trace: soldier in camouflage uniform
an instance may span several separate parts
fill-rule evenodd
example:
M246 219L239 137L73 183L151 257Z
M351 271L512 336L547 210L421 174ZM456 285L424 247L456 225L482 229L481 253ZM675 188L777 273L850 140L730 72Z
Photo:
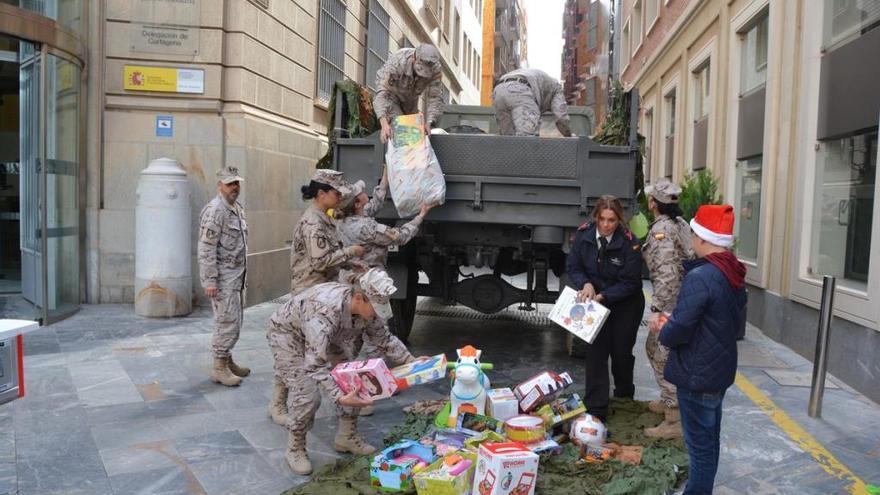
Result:
M296 474L306 475L311 473L312 467L306 452L306 434L312 428L315 415L321 400L320 387L335 405L339 423L334 445L336 451L364 455L372 454L376 449L365 443L358 433L356 426L359 408L370 405L372 401L360 399L356 390L343 394L330 374L335 361L334 353L341 352L340 361L352 361L356 355L355 343L361 339L382 353L389 365L406 363L415 360L403 343L389 332L385 323L391 312L389 298L396 289L387 274L382 270L373 268L361 275L355 286L333 282L320 284L301 292L276 311L270 319L268 337L274 360L276 373L282 377L290 392L287 401L289 411L286 426L289 432L286 460Z
M423 205L419 214L406 224L396 228L389 227L376 221L373 217L378 213L385 199L387 188L387 171L380 183L374 190L373 199L368 198L364 191L365 185L363 181L359 181L351 186L352 193L343 198L341 205L345 216L341 221L339 227L342 240L344 246L361 245L364 249L364 254L360 261L369 267L375 267L386 269L388 246L402 246L416 236L423 219L434 205Z
M653 288L652 313L672 314L684 274L682 262L693 257L690 226L681 217L681 212L677 205L681 188L662 177L653 185L647 186L645 190L648 197L648 204L654 214L655 220L650 229L643 250L643 256L649 269ZM669 352L668 348L659 343L658 334L654 332L649 332L646 343L646 352L661 391L661 399L653 401L648 405L652 411L664 414L664 421L659 425L645 430L646 436L658 438L680 438L682 433L675 386L664 379L663 374Z
M292 272L291 293L295 295L317 284L337 280L340 269L349 265L352 259L363 255L363 247L355 245L343 248L335 220L327 214L328 210L336 208L343 196L350 193L348 184L344 181L342 172L325 169L317 169L313 175L309 184L301 188L304 200L312 200L310 206L301 217L293 232L291 252L291 268ZM286 407L288 390L276 372L273 396L269 404L269 413L275 423L285 425L287 411Z
M391 55L383 66L377 71L376 80L377 91L373 100L373 106L381 126L381 139L384 144L392 135L391 121L395 116L419 113L420 96L425 92L427 103L427 114L425 120L426 132L437 123L443 110L442 67L440 61L440 53L434 45L423 44L416 48L403 48Z
M250 373L250 369L238 365L232 360L231 351L239 337L242 324L247 258L247 224L243 207L237 200L242 180L236 167L225 167L218 172L218 195L209 202L200 213L198 252L200 279L206 295L211 299L215 326L212 341L212 347L214 359L212 381L228 386L240 385L241 379Z
M499 135L538 136L540 125L541 114L546 111L552 111L555 115L557 128L562 135L567 137L572 135L570 128L570 118L567 112L567 106L560 83L543 71L536 69L517 69L506 74L501 77L493 92L493 105L499 126Z

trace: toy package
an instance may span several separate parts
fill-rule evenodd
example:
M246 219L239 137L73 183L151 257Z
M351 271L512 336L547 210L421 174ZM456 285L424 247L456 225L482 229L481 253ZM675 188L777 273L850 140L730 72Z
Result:
M404 390L414 385L424 384L439 380L445 377L447 372L447 359L444 353L421 361L416 361L393 368L391 371L395 378L398 391Z
M465 412L458 415L456 426L456 430L472 436L475 436L487 431L493 431L499 433L503 433L504 429L504 423L494 418L487 416L469 412Z
M366 361L355 361L339 364L332 370L331 374L342 392L346 394L360 386L359 396L364 399L376 400L391 397L397 388L396 381L382 359L370 359Z
M467 440L472 437L466 433L450 430L433 431L432 433L421 438L420 441L423 445L434 445L437 454L441 456L463 449Z
M586 412L586 408L578 394L572 394L572 396L565 398L558 398L538 408L534 414L541 416L544 420L546 427L550 429L562 423L573 419Z
M414 472L428 467L435 459L434 445L425 445L412 440L404 440L385 449L372 460L370 473L371 485L383 491L404 491L412 489Z
M528 413L543 404L551 401L556 398L561 391L573 383L573 381L568 373L564 372L557 375L556 373L545 371L529 379L515 387L514 393L519 401L519 406L522 411Z
M595 341L596 337L610 314L610 310L596 301L589 301L582 303L576 302L577 291L569 287L565 287L547 317L579 338L591 344Z
M442 170L428 139L423 131L423 117L420 113L395 117L392 122L393 138L389 141L386 156L390 192L399 215L403 218L416 215L423 204L441 204L445 201L446 186Z
M508 388L501 388L497 389L492 389L487 392L487 415L492 417L501 421L505 421L519 414L519 406L518 401L512 390Z
M536 481L539 462L539 456L521 444L514 442L481 444L478 458L472 493L482 495L534 495Z
M470 495L476 464L476 454L469 452L454 452L438 460L423 470L414 475L414 481L418 495Z
M518 442L526 445L541 442L547 439L547 435L543 418L537 416L527 415L520 415L509 419L504 424L506 436L512 441Z

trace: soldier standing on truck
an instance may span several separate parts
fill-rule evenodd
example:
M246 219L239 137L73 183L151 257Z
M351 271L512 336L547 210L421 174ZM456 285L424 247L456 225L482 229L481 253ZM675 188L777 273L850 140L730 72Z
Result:
M685 220L681 218L682 213L678 206L678 198L681 193L681 188L664 177L644 189L648 197L648 205L655 219L650 228L642 252L650 273L653 290L651 311L657 318L661 314L672 315L684 274L683 261L693 258L693 250L691 244L691 229ZM646 436L656 438L682 438L681 422L675 386L667 381L663 375L669 352L668 348L659 343L659 335L655 332L649 332L646 343L646 353L661 391L661 399L649 402L649 409L655 413L664 414L664 421L659 425L645 430Z
M356 245L343 248L335 220L328 215L329 210L337 207L343 195L350 192L341 172L325 169L317 169L308 184L301 187L303 200L311 200L311 204L302 215L293 232L291 251L291 295L295 296L301 292L315 285L336 280L341 268L351 264L353 259L363 256L364 251L361 246ZM269 404L269 413L275 423L285 425L287 410L287 400L288 390L280 376L276 373L272 399Z
M493 105L499 126L499 135L539 136L541 114L546 111L552 111L556 118L556 127L563 136L571 137L570 120L561 85L556 79L539 69L517 69L506 74L501 77L493 92Z
M250 375L250 368L236 365L230 353L239 338L243 317L243 309L246 275L247 247L247 225L243 206L237 201L240 191L240 185L243 180L236 167L225 167L217 173L218 195L207 204L200 213L198 256L200 280L206 295L211 301L214 317L214 330L212 340L213 364L212 381L227 386L238 386L241 382L241 378Z
M431 127L436 125L443 111L443 89L441 81L442 71L439 52L435 46L428 44L422 44L416 48L403 48L392 54L383 66L377 71L376 80L377 91L373 100L373 106L381 126L381 139L384 144L392 135L391 121L395 116L419 113L420 96L425 93L427 101L427 112L425 120L425 132L430 132Z

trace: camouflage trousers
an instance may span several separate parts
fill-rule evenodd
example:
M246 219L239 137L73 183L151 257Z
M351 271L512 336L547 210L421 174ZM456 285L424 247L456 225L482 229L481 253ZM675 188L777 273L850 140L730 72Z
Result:
M221 288L217 296L211 299L214 316L214 330L212 340L212 349L214 357L219 358L229 357L232 350L239 338L243 320L243 314L244 290Z
M497 122L499 126L499 135L535 136L539 135L539 128L541 116L541 112L530 87L525 83L517 81L509 81L498 84L493 93L493 105Z
M669 348L660 344L658 334L654 332L648 332L646 343L646 354L654 372L655 378L661 390L661 400L670 408L677 408L678 405L675 385L671 384L664 378L663 373L669 354Z
M270 321L270 328L267 336L274 361L274 368L276 376L288 389L287 406L288 410L286 427L290 432L303 433L310 431L314 424L314 420L321 403L321 395L318 383L303 371L305 363L305 350L295 343L291 333L275 328ZM342 406L335 404L336 416L342 418L357 418L360 409ZM341 360L341 356L335 356L333 360L337 361Z

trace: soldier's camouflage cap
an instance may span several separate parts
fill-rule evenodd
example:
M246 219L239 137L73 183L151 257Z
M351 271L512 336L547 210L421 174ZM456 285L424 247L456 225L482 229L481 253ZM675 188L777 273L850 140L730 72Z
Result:
M317 169L313 175L311 181L327 185L332 187L344 196L350 194L349 184L344 179L344 174L338 171L327 169Z
M365 191L366 186L363 180L360 180L352 184L353 183L349 183L348 186L350 192L343 197L339 207L344 208L348 208L355 200L359 195Z
M665 204L678 204L678 198L682 191L680 187L670 181L666 178L660 178L655 183L645 187L645 194L651 196L658 201Z
M229 184L235 182L241 182L245 180L239 175L238 167L228 166L221 169L217 172L218 181L224 184Z
M433 78L440 74L442 69L440 61L440 54L438 50L434 45L428 44L420 44L415 50L415 57L414 70L417 75L426 78Z
M361 289L367 297L375 311L378 317L385 321L389 320L392 316L392 310L390 304L390 296L397 291L392 280L385 271L379 268L372 268L361 276L358 282Z

